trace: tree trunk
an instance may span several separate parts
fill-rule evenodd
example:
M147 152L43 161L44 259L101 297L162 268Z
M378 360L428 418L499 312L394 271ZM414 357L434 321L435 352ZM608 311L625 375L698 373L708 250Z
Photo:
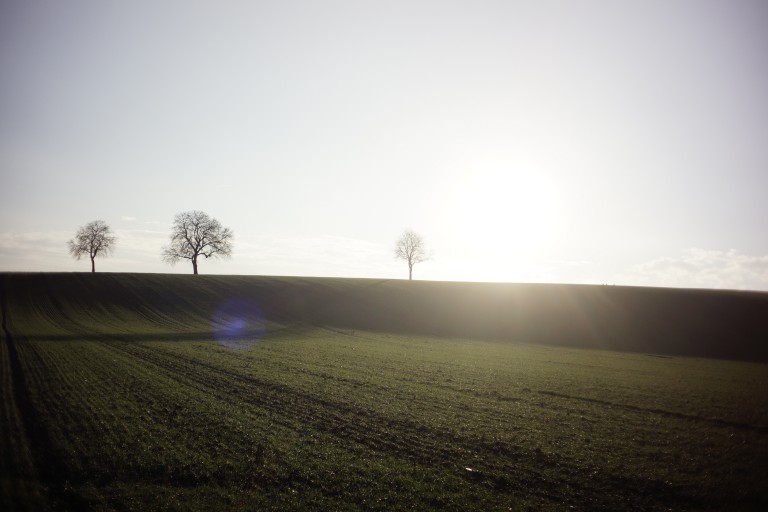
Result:
M92 267L92 273L95 273L95 257L92 256L90 259L91 259Z
M413 265L409 265L409 280L412 280L412 271Z
M198 258L194 257L192 259L193 270L193 274L197 275L198 274L197 259Z

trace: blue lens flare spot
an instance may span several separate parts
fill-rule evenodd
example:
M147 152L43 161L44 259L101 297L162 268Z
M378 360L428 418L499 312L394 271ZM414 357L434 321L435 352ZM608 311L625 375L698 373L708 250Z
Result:
M251 301L243 299L235 299L224 302L215 312L212 321L212 329L214 336L219 343L228 348L237 349L249 348L260 340L263 336L265 328L265 321L261 309Z

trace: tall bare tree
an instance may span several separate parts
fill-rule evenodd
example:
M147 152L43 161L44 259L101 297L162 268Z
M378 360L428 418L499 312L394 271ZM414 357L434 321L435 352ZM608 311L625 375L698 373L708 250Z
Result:
M183 259L191 260L194 274L198 274L198 259L201 255L206 258L217 257L231 257L233 232L228 228L224 228L216 219L209 217L205 212L195 210L177 214L174 219L170 244L163 248L162 256L164 261L172 265Z
M97 220L89 223L85 226L79 228L74 238L67 242L70 254L79 261L83 255L88 255L91 261L91 266L92 272L95 272L95 259L99 254L108 255L113 252L116 242L116 238L112 233L110 228L103 220Z
M396 245L395 252L395 256L399 259L406 260L409 270L409 280L412 280L412 276L413 266L428 259L424 242L423 237L408 228L403 234Z

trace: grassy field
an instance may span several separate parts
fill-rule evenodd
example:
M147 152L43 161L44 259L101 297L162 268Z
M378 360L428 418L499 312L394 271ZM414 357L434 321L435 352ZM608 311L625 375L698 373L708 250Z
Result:
M1 510L768 510L768 379L765 295L598 287L482 285L363 280L110 274L0 274L2 306L0 457ZM739 360L692 357L720 353ZM632 325L644 325L642 332L621 333Z

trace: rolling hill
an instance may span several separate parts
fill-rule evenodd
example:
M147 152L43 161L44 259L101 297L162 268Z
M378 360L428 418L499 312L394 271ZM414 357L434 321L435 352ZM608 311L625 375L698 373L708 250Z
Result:
M766 345L768 294L595 286L489 284L322 278L129 274L0 274L0 510L521 510L766 510L768 499L764 483L768 459L768 381Z
M114 327L124 334L187 338L191 336L210 337L214 315L227 301L246 301L258 310L268 336L287 327L316 326L433 336L475 338L626 351L760 361L768 361L768 293L749 292L577 285L468 283L359 279L240 276L203 276L144 274L33 274L11 273L2 275L4 317L11 327L17 326L27 334L85 335L111 332Z

